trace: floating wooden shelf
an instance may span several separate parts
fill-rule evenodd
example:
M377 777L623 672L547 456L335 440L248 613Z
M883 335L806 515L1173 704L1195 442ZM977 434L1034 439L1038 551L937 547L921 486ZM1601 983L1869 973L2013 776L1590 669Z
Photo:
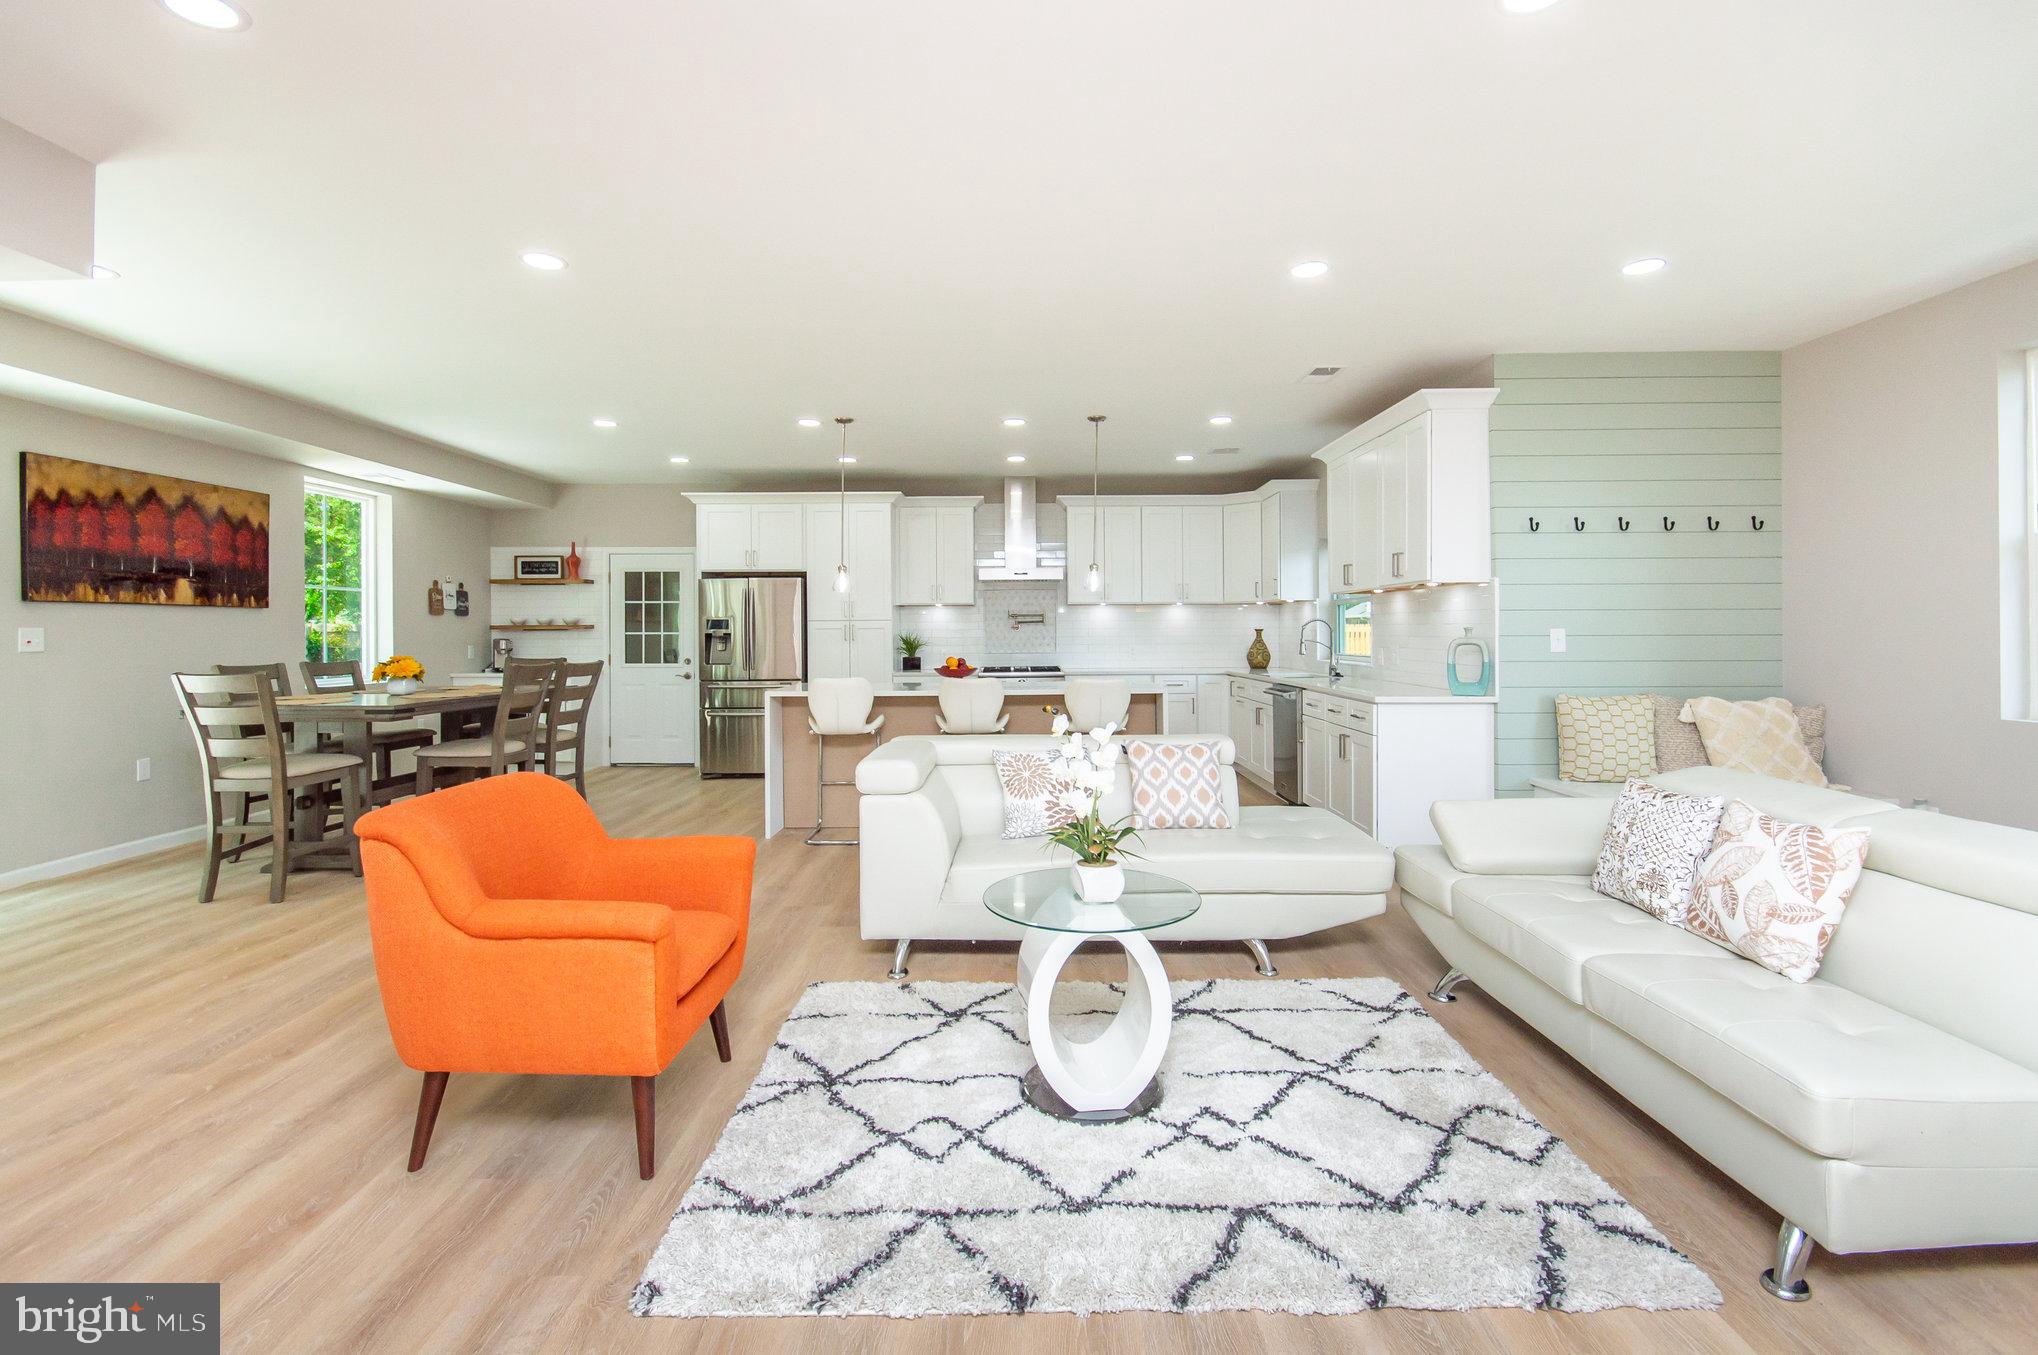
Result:
M593 623L548 624L531 624L499 623L491 625L490 629L500 631L515 631L524 632L545 631L549 632L564 631L590 631L596 628Z
M587 577L573 579L511 579L493 578L488 581L493 585L510 586L558 586L578 584L593 584L597 580Z

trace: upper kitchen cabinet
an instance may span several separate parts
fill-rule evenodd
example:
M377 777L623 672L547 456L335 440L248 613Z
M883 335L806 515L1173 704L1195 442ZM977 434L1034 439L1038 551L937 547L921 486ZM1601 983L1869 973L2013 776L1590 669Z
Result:
M1491 497L1488 452L1488 410L1498 392L1490 388L1421 390L1314 454L1327 465L1330 582L1333 592L1351 593L1437 583L1483 581L1491 578Z
M831 495L805 505L806 559L803 566L809 578L807 605L810 620L889 620L894 602L894 533L892 496L850 496L847 503L847 531L843 530L843 510ZM834 590L837 563L848 565L849 587L844 593Z
M1071 603L1203 604L1313 600L1317 575L1317 482L1283 480L1249 492L1220 495L1064 496L1061 501L1068 514L1068 596ZM1099 565L1104 578L1098 591L1089 589L1085 576L1092 561ZM1097 538L1096 523L1102 520L1103 540Z
M1070 604L1137 603L1143 601L1142 516L1138 502L1072 496L1061 500L1067 514L1067 594ZM1093 562L1100 568L1099 587L1093 590L1089 585L1088 572Z
M916 497L900 500L896 515L895 548L896 570L895 602L900 606L974 605L976 601L975 510L984 500L980 497Z
M696 566L702 571L731 571L754 570L793 571L805 569L803 501L814 496L781 496L689 494L696 507Z

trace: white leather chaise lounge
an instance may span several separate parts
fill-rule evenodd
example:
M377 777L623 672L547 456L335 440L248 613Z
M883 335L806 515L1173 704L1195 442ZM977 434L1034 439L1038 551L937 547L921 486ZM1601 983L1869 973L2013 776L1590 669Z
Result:
M896 942L891 978L902 979L913 940L1020 940L1022 929L981 906L986 888L1009 875L1073 861L1073 855L1041 838L1003 839L1003 801L992 758L1000 749L1047 749L1061 742L1048 735L896 738L858 765L861 927L864 938ZM1394 872L1392 854L1354 826L1323 809L1282 805L1240 808L1231 740L1212 740L1220 745L1221 789L1235 828L1149 831L1133 846L1140 855L1130 866L1180 879L1203 895L1201 911L1183 922L1151 934L1154 940L1235 940L1247 944L1263 977L1275 974L1265 944L1382 914ZM1129 774L1121 758L1116 784L1102 805L1107 819L1131 812ZM1195 742L1195 736L1152 735L1150 741Z

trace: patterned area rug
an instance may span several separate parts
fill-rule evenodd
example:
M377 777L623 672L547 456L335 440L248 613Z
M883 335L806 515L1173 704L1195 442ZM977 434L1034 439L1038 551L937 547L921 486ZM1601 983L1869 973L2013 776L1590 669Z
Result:
M1175 1018L1157 1110L1143 1119L1099 1126L1062 1123L1024 1104L1019 1083L1032 1062L1010 985L967 983L823 983L808 988L680 1207L630 1300L639 1316L1260 1310L1312 1313L1505 1306L1573 1311L1715 1307L1718 1288L1464 1052L1409 994L1387 979L1175 982ZM1104 984L1061 984L1056 1009L1100 1027L1117 1000Z

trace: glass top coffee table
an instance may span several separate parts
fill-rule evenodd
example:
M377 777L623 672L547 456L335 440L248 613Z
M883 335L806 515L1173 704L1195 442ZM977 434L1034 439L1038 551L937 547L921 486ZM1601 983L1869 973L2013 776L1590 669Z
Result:
M1144 1114L1160 1102L1158 1067L1166 1049L1172 1009L1167 976L1146 932L1183 921L1200 910L1200 895L1178 880L1148 872L1126 871L1126 890L1115 903L1085 903L1077 896L1070 867L1060 866L1011 876L987 888L983 905L995 915L1027 928L1019 952L1017 989L1036 1064L1023 1081L1028 1103L1050 1115L1085 1123L1110 1122ZM1113 939L1125 952L1127 968L1122 1004L1103 1031L1087 1041L1073 1041L1055 1027L1051 1014L1053 988L1070 956L1087 941Z

